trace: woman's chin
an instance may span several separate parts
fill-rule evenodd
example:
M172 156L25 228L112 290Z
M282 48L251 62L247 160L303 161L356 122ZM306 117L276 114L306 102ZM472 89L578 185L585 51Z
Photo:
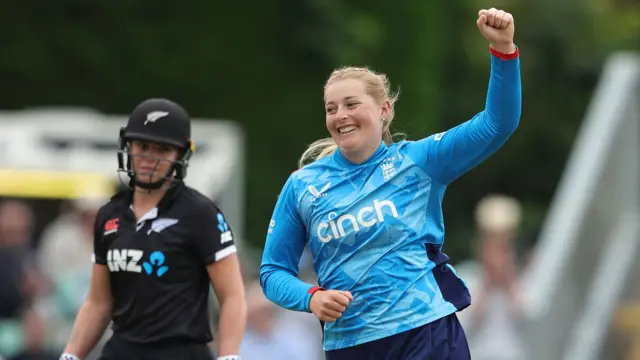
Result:
M354 137L348 136L350 137L340 138L342 139L337 139L336 143L337 145L342 151L347 152L357 152L360 147L361 142L359 141L358 137L352 136Z

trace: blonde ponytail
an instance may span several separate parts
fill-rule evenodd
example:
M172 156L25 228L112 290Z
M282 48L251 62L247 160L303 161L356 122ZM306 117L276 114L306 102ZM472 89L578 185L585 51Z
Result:
M311 163L335 152L337 146L332 138L326 138L315 141L311 144L305 151L300 158L298 164L299 168L301 168L307 164Z

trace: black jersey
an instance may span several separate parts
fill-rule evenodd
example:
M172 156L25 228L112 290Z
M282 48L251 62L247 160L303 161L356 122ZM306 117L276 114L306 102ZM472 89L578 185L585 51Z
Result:
M167 340L210 342L212 338L207 307L211 282L205 267L236 252L232 232L222 213L213 202L197 191L181 183L168 191L158 206L136 221L131 205L132 191L122 192L101 208L96 219L94 249L94 263L106 265L110 272L110 283L114 301L112 316L114 334L129 341L137 343L150 343Z

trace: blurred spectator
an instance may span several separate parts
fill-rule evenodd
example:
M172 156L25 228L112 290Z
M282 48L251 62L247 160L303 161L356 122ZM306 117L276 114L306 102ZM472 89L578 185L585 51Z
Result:
M522 309L514 240L517 235L521 219L521 207L516 199L499 195L492 195L481 200L476 209L476 221L479 238L475 276L466 276L472 295L472 305L462 313L461 321L465 327L473 360L525 360L525 350L521 335Z
M32 210L27 203L17 200L3 200L0 204L0 350L0 356L8 356L22 350L24 343L22 322L21 318L25 312L31 305L36 296L44 290L44 283L40 277L31 253L33 222L33 215Z
M249 360L292 359L296 358L293 348L294 337L284 332L280 331L275 327L277 318L278 309L269 301L264 296L258 282L253 282L248 285L247 292L248 318L247 328L245 334L241 347L241 354L244 360Z
M241 347L241 353L243 360L262 360L297 359L314 360L313 343L320 344L321 338L311 339L306 336L309 332L306 324L299 322L299 318L291 313L292 317L283 317L283 311L278 308L265 297L258 282L254 281L247 284L248 323ZM316 320L314 324L319 331L319 324ZM309 316L309 314L298 314Z
M58 354L47 349L45 343L45 331L44 322L40 315L33 309L29 309L23 318L22 327L22 339L23 343L22 350L17 354L8 358L7 360L58 360Z
M278 324L291 334L296 334L297 341L294 345L298 357L295 359L316 360L325 360L325 355L322 349L323 339L322 328L318 319L313 314L293 311L284 311L280 309L282 313ZM313 261L311 253L306 247L300 264L300 271L299 278L305 282L311 284L317 284L317 278L313 268Z
M82 304L89 285L92 264L94 221L100 206L104 204L105 199L98 197L87 197L74 199L69 208L62 212L60 216L45 228L41 238L41 244L38 258L42 270L54 287L54 295L59 306L59 311L66 316L74 317Z
M5 200L0 205L0 275L0 319L10 319L19 317L21 312L42 288L43 284L38 275L35 264L32 260L30 249L33 223L33 216L31 208L24 202L16 200Z
M46 321L50 344L53 348L63 348L70 335L76 315L83 303L89 288L92 264L94 229L94 221L100 207L108 200L103 189L96 187L89 187L82 190L78 197L64 207L60 215L43 230L38 257L40 266L52 287L52 291L46 297L42 298L38 305ZM96 348L100 348L111 332L107 332ZM89 358L94 356L95 350Z

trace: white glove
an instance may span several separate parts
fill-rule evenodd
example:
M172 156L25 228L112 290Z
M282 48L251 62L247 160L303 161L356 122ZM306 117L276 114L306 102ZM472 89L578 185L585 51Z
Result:
M238 355L224 355L226 356L221 356L216 359L218 360L241 360L241 357Z
M65 353L63 354L62 354L59 360L81 360L80 358L75 355L69 353Z

